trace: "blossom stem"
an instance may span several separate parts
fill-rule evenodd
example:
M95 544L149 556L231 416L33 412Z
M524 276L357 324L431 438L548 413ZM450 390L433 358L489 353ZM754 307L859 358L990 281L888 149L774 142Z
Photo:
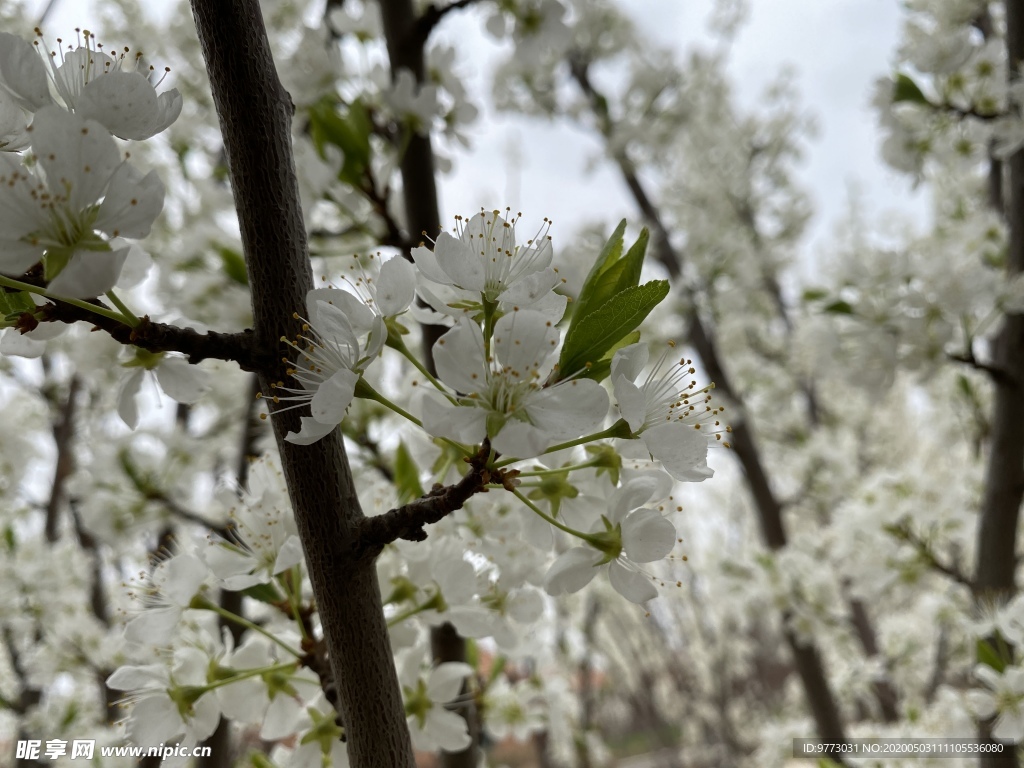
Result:
M122 301L113 290L105 292L107 297L128 320L128 324L134 328L139 326L141 321Z
M422 422L378 392L361 377L356 385L355 396L375 401L395 412L422 429ZM473 456L474 452L471 448L447 438L441 437L442 441L456 449L465 456Z
M299 628L300 633L303 639L308 639L308 634L301 618L300 603L301 598L300 594L302 581L300 569L298 565L294 565L287 573L287 578L282 578L281 580L286 592L292 610L292 614ZM283 572L280 576L285 577Z
M395 337L390 334L386 343L405 357L425 378L454 403L454 398L450 395L446 389L430 372L423 363L408 348L401 337Z
M527 477L539 477L555 475L562 473L570 472L599 465L602 459L595 459L578 464L542 470L526 471L519 472L518 477L524 478Z
M208 683L205 687L205 693L217 688L232 684L238 681L275 672L288 671L295 671L296 667L296 662L281 662L276 664L263 667L240 670L236 674Z
M407 419L414 424L422 428L422 422L418 419L382 395L366 382L364 378L360 378L356 386L355 396L375 401Z
M398 614L388 620L387 625L389 629L406 620L432 607L431 600L426 603L421 605L417 605Z
M262 627L244 618L225 609L209 600L202 598L200 605L193 605L189 607L201 608L213 611L224 618L248 629L258 632L277 644L297 658L302 658L303 653L292 648L286 643ZM193 603L197 602L194 598Z
M609 438L628 438L632 436L632 432L623 418L605 430L552 446L539 455L546 455L561 450L592 442L597 440ZM522 460L513 458L501 461L495 464L494 468L501 468Z
M31 293L68 304L121 323L130 327L135 327L133 323L124 315L93 303L71 298L58 296L50 293L44 288L2 276L0 276L0 285Z
M518 489L513 489L513 494L532 511L550 524L567 533L585 541L589 540L589 536L567 526L545 513L522 494Z

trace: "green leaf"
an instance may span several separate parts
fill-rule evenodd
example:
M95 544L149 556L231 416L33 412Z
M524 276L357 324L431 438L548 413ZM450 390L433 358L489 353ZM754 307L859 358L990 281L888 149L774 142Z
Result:
M232 280L240 285L248 287L249 283L244 257L238 252L228 247L219 247L217 252L222 262L223 269L226 275Z
M264 584L257 584L241 591L241 594L267 604L277 604L283 601L284 597L277 588L275 584L273 582Z
M906 102L912 102L926 105L930 104L927 98L913 79L903 73L897 73L893 88L892 97L893 103Z
M398 495L399 504L405 504L424 495L424 491L419 478L419 470L403 440L395 451L394 464L394 480Z
M593 363L591 367L581 374L581 377L595 380L599 382L602 381L610 375L610 367L615 352L624 347L639 341L641 336L640 331L634 331L628 334L617 342L603 355L601 359Z
M601 306L602 302L594 302L593 296L601 277L611 265L617 262L622 252L623 244L623 237L626 225L626 220L622 219L598 256L589 272L573 308L573 320L570 326L570 331L580 318L584 317L589 306Z
M29 293L25 291L14 291L8 292L0 289L0 314L7 315L19 315L24 312L33 312L36 307Z
M639 285L642 267L649 241L649 232L646 227L641 229L638 238L617 266L622 265L621 273L616 284L614 293L618 293L629 288Z
M344 116L338 113L336 104L328 97L309 108L310 134L318 150L322 155L326 144L338 147L344 154L343 166L339 174L339 179L357 188L362 186L364 172L369 164L371 151L370 138L373 126L368 112L361 102L357 100L350 104Z
M812 302L819 301L828 297L829 293L826 289L810 288L803 291L802 297L805 302Z
M854 308L848 302L841 300L837 300L827 305L822 309L826 312L836 314L844 314L851 315L855 314Z
M1002 673L1007 665L1006 661L1002 657L1000 653L992 646L991 642L985 639L978 639L976 645L976 657L978 662L992 668L997 672Z
M658 280L630 288L617 294L597 309L587 314L571 325L560 356L558 372L559 379L564 379L599 361L621 340L636 329L647 316L669 293L668 280Z

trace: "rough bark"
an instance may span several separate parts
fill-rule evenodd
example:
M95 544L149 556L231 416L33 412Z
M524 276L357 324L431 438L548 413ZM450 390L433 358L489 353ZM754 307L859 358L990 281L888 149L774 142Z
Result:
M302 309L313 283L291 148L290 125L293 107L278 78L271 55L258 0L193 0L192 7L224 140L251 288L255 335L258 348L279 350L281 336L295 337L299 326L292 313ZM414 760L372 556L352 557L358 522L363 519L342 439L338 431L309 447L284 442L284 435L299 428L299 413L291 411L271 418L337 686L342 717L347 727L349 759L353 768L413 768ZM287 378L285 363L278 362L258 369L262 389Z

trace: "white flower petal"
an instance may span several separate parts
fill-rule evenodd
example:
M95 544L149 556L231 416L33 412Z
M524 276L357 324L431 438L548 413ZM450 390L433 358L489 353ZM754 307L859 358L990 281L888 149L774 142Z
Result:
M8 33L0 33L0 79L21 106L32 112L53 102L49 91L46 67L32 44L16 35Z
M210 388L210 373L180 357L165 357L155 371L156 376L162 390L177 403L192 404L198 401Z
M479 326L468 320L462 319L433 345L433 356L438 376L446 384L458 392L465 394L480 391L488 377L484 365L484 348L482 331Z
M441 270L447 275L449 279L441 282L445 282L456 285L466 290L477 292L483 292L485 285L485 273L482 260L468 245L446 233L442 231L435 242L434 255Z
M603 424L608 411L608 394L601 385L591 379L573 379L542 390L530 399L526 409L531 421L545 429L558 441L581 436L599 429Z
M386 317L392 317L402 313L409 307L415 297L416 279L415 267L403 258L396 256L381 264L376 290L376 302L378 310Z
M38 358L45 352L46 346L45 342L31 339L12 327L0 335L0 355L24 357L30 359Z
M675 479L684 482L700 482L714 475L706 463L708 447L706 436L691 425L677 422L669 422L648 428L641 434L641 438L650 454L661 462L667 472Z
M518 305L533 310L533 304L552 294L553 289L562 282L554 268L549 268L529 274L516 281L498 297L500 301Z
M424 730L430 733L431 737L440 749L451 752L456 752L464 750L471 744L472 740L468 732L468 726L466 721L456 713L447 711L435 706L427 714L425 719Z
M337 427L344 418L346 410L351 402L354 394L355 387L359 379L359 375L350 370L340 369L331 376L326 381L322 382L311 400L311 414L313 418L322 423Z
M493 448L505 457L528 458L540 455L553 443L555 439L550 431L526 422L513 420L507 422L491 441Z
M300 539L295 535L291 535L280 548L273 569L273 574L277 574L302 562L304 555Z
M68 205L77 212L95 203L104 194L109 180L122 161L114 139L100 123L84 120L54 105L46 107L37 112L32 125L33 148L45 173L50 191L59 191L68 195Z
M479 444L486 435L486 424L487 412L483 409L471 406L459 406L453 405L439 393L425 390L422 403L422 421L424 429L430 434L437 437L444 437L471 445Z
M93 298L104 294L116 285L123 265L130 250L126 247L115 250L101 251L77 250L62 271L47 286L54 294L71 298Z
M597 565L602 558L600 551L587 547L575 547L560 555L552 565L546 575L544 581L544 588L551 595L569 594L577 592L589 583L600 570Z
M617 378L613 379L615 396L617 400L619 412L629 425L631 430L635 433L643 427L646 416L646 398L644 392L624 376L620 374Z
M442 269L434 252L422 246L418 246L412 250L411 254L414 262L421 275L432 282L441 284L452 285L452 278Z
M663 500L671 493L673 481L661 471L657 472L646 472L634 476L613 492L609 505L609 519L614 523L621 522L629 512L647 504Z
M103 124L111 133L123 139L136 140L147 139L167 128L180 114L182 99L176 90L161 94L159 100L152 84L140 73L121 70L111 72L91 79L82 90L75 107L76 113Z
M622 537L623 547L630 560L639 563L653 562L663 559L671 552L676 542L676 531L674 525L656 510L644 507L631 513L622 524Z
M129 665L120 667L106 679L106 685L116 690L139 690L151 687L155 684L159 687L165 686L169 681L167 669L164 664L154 664L152 665L135 666Z
M651 581L647 577L626 568L614 560L609 566L609 580L615 590L621 595L632 602L640 604L657 597L658 593Z
M148 608L130 620L125 627L124 638L130 642L153 646L162 646L170 643L173 631L181 619L182 609L177 606L160 608Z
M446 662L440 664L431 671L427 684L426 693L431 700L440 703L446 703L456 698L459 694L465 678L473 674L474 670L470 665L460 662Z
M539 313L526 310L510 312L499 319L494 328L494 347L496 354L508 376L513 379L521 381L531 381L543 363L556 348L559 337L558 330L551 321Z
M122 382L118 397L117 411L121 419L132 431L137 427L139 419L138 406L136 399L140 391L145 371L141 368L136 368Z
M647 364L649 357L649 350L646 343L639 342L621 348L614 353L611 364L610 377L614 383L622 375L627 381L635 382Z
M302 416L300 420L301 426L299 432L289 432L285 438L286 441L299 445L309 445L318 441L334 430L339 425L335 424L325 424L311 417Z
M94 223L95 228L113 237L142 238L149 235L153 223L162 210L165 196L165 188L156 171L152 171L144 175L133 166L124 163L114 171Z

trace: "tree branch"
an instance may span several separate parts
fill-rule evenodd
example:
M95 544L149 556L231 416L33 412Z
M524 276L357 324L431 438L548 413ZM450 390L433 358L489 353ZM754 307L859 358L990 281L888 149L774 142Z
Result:
M496 481L510 489L518 470L487 470L486 464L490 450L489 442L485 440L483 447L474 457L465 460L473 467L458 483L448 486L435 485L429 492L419 499L378 516L364 518L359 527L359 534L362 548L378 551L387 544L399 539L414 541L422 541L428 538L423 526L438 522L450 513L459 509L475 494L487 491L487 485Z
M976 548L974 582L978 601L995 603L1009 600L1016 591L1017 543L1020 511L1024 490L1024 314L1009 314L992 345L992 365L1009 373L1008 379L993 379L993 407L990 448L980 509ZM1024 271L1024 151L1017 149L1005 163L1009 178L1009 193L1004 213L1009 230L1007 258L1007 280ZM1007 69L1011 93L1021 80L1021 66L1024 61L1024 2L1020 0L1005 0ZM1009 759L982 754L979 764L982 768L1019 765L1015 754ZM981 738L989 738L992 722L981 723L979 731ZM1019 117L1023 105L1011 101L1010 111Z
M191 328L183 328L150 320L148 316L142 317L139 325L133 328L116 321L61 302L53 302L40 307L42 322L55 321L69 324L81 321L86 322L105 332L116 341L125 345L133 345L152 352L180 352L189 356L189 362L194 364L208 358L233 361L246 371L264 370L276 362L278 344L260 347L253 331L249 329L238 333L199 332ZM22 330L27 331L35 327L38 318L23 314ZM97 306L105 306L101 301L93 300Z
M274 65L258 0L192 0L192 7L223 136L251 290L256 348L270 350L276 361L257 366L262 391L269 391L271 383L287 378L287 365L277 356L281 337L295 337L299 326L292 313L303 306L313 282L291 145L292 101L281 84ZM272 423L338 691L339 708L347 728L349 761L353 768L414 768L415 763L373 559L370 555L357 556L358 528L363 517L342 438L337 430L311 446L301 446L285 441L285 435L300 428L297 410L275 414Z
M429 4L423 12L416 20L412 30L409 45L418 47L422 49L425 45L432 31L446 15L453 11L468 7L480 0L455 0L439 7L436 3Z

